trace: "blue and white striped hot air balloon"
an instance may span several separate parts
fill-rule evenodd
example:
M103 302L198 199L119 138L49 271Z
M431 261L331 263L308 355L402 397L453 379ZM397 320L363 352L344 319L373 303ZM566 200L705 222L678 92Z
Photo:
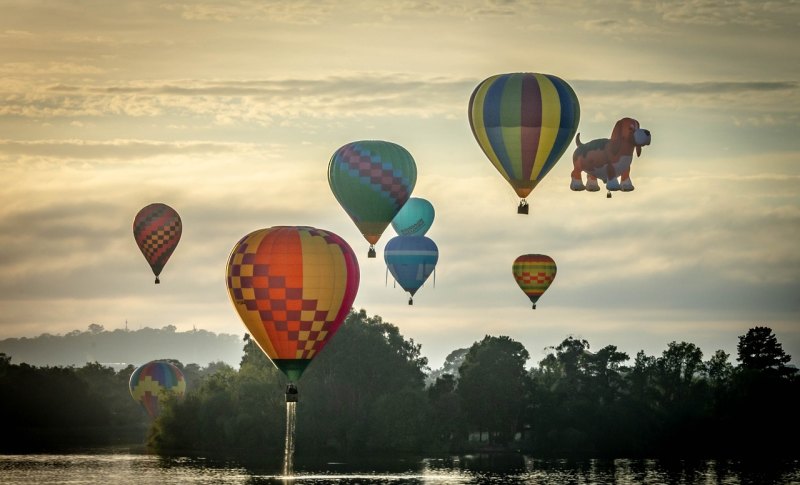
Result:
M409 305L413 304L413 296L435 270L439 255L437 246L431 239L424 236L397 236L388 241L384 251L384 258L389 271L404 290L410 293Z

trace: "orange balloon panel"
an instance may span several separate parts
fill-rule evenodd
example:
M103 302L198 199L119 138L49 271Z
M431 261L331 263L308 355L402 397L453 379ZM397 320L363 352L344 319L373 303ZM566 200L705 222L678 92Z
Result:
M233 249L227 265L227 285L231 299L243 322L254 339L275 364L288 375L286 364L294 370L297 365L284 362L291 360L309 360L322 350L349 312L357 291L359 282L359 270L357 260L348 244L338 236L330 232L309 227L278 226L253 232L242 239Z

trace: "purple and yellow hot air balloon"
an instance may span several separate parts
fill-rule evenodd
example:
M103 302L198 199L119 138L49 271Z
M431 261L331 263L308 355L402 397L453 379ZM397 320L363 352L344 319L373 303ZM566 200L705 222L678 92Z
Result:
M472 132L484 153L521 199L518 213L528 214L527 197L559 160L575 135L580 117L579 102L572 88L563 80L550 74L528 73L513 73L492 76L480 83L471 95L468 112Z
M538 300L549 287L552 283L556 275L557 269L556 264L552 258L548 256L539 254L528 254L517 257L512 266L512 273L518 285L530 300L535 310Z
M160 414L162 401L172 395L182 398L186 390L186 382L183 374L177 366L165 361L151 361L135 369L129 380L129 388L133 399L141 404L151 418L156 418Z
M336 199L348 214L364 237L370 244L368 257L375 258L374 246L397 213L409 198L415 186L417 173L415 161L409 152L401 146L391 142L376 140L351 142L338 149L333 155L329 163L328 176L329 184Z
M290 382L296 382L315 356L319 354L334 335L349 312L358 290L360 274L357 260L351 248L342 238L331 232L311 227L278 226L252 232L240 240L233 249L228 260L226 276L229 295L235 308L252 337L277 368L287 376Z
M182 229L181 218L174 209L164 203L153 203L141 209L135 217L133 224L133 233L137 244L156 277L155 284L160 284L159 276L165 265L174 251L181 237Z

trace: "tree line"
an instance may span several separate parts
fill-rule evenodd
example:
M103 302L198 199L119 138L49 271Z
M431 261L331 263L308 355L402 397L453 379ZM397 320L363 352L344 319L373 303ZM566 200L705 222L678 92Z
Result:
M404 337L395 326L363 311L351 312L337 334L300 379L296 445L299 454L420 453L455 453L477 451L523 451L541 456L644 457L780 456L797 457L800 450L793 438L800 429L800 379L771 328L756 326L740 337L734 365L729 354L719 350L705 360L699 347L687 342L671 342L659 357L640 352L632 359L613 344L594 351L586 340L570 337L547 349L546 357L532 367L526 366L531 357L523 345L506 336L487 336L468 348L452 351L442 369L431 372L418 344ZM118 430L126 429L160 454L190 453L258 459L282 453L285 434L284 377L246 335L239 370L220 362L205 367L175 363L185 371L189 388L184 399L170 401L157 420L150 422L126 392L132 366L117 372L95 363L80 368L36 367L10 364L10 358L0 353L0 392L4 398L0 411L14 425L0 440L0 448L23 436L71 437L70 430L95 430L99 436L124 436ZM46 413L58 401L57 415Z
M85 331L74 330L62 335L42 334L36 337L9 338L0 340L0 352L13 356L15 361L41 366L68 365L81 366L87 362L99 362L119 370L128 363L139 364L164 356L185 362L204 362L221 360L233 364L237 363L241 355L241 337L230 334L218 334L200 329L179 332L174 325L167 325L159 329L147 327L136 329L121 329L107 330L101 324L91 323Z

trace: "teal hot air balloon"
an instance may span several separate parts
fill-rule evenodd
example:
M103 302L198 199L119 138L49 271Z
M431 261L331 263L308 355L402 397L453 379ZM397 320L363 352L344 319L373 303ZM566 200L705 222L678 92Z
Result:
M559 160L575 135L580 117L579 102L572 88L563 80L553 75L534 73L513 73L492 76L480 83L470 97L468 112L470 124L473 134L484 153L521 199L518 213L527 213L528 205L525 199Z
M424 236L397 236L388 241L384 251L384 258L389 270L399 285L410 294L409 305L413 305L413 296L435 270L438 259L438 248L432 240Z
M415 185L417 173L415 161L409 152L401 146L391 142L375 140L351 142L338 149L331 158L328 170L328 181L333 193L337 200L351 218L370 245L368 257L375 257L374 246L397 213L408 200Z
M435 212L433 206L428 200L421 198L411 197L400 210L391 222L393 228L400 236L424 236L430 228L433 222L435 216Z

